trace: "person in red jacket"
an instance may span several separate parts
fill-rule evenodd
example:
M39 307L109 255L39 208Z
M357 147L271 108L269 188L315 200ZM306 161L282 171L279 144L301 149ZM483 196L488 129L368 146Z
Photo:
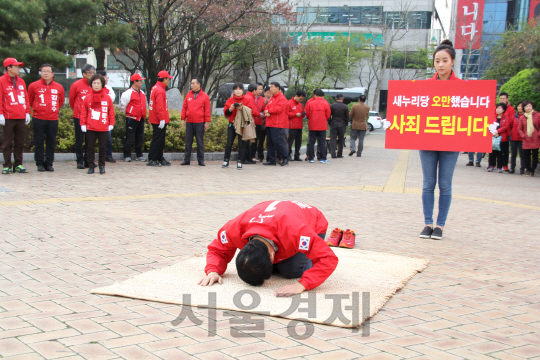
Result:
M206 275L197 284L205 286L217 283L222 284L221 276L226 271L227 265L233 258L237 249L241 249L235 261L239 277L250 285L257 286L263 285L264 281L270 278L273 272L278 272L287 279L300 278L298 282L277 289L275 296L292 296L318 287L333 273L337 266L339 260L332 250L324 241L328 223L323 214L315 207L295 201L274 201L270 200L256 205L226 223L218 232L218 237L208 245L207 264L204 270Z
M146 94L141 90L144 78L139 74L137 73L131 76L131 87L122 94L120 100L120 108L126 113L126 140L124 148L124 161L131 162L131 147L135 142L136 160L143 162L147 160L143 156L144 130L147 111L146 108Z
M172 78L167 71L163 70L158 73L157 83L152 88L150 96L149 111L149 121L153 128L153 135L148 156L149 162L148 160L147 166L169 166L172 164L164 159L163 153L165 145L166 133L167 125L170 121L169 117L166 94L166 88Z
M504 114L505 115L507 119L512 118L515 116L515 110L509 102L509 97L508 93L504 92L501 92L499 95L499 103L503 103L507 105L507 108Z
M65 94L63 86L53 80L54 74L54 69L52 65L48 64L43 64L40 68L41 79L31 84L28 89L28 97L30 106L33 111L33 120L34 142L35 159L38 171L54 171L53 165L58 125L59 109L64 104ZM44 141L46 144L46 154L45 156Z
M510 163L509 173L515 173L516 165L516 160L518 153L520 158L520 175L523 175L525 171L524 169L523 160L524 156L522 152L522 140L523 140L519 134L519 126L520 116L524 114L522 103L523 102L519 102L516 107L516 113L514 117L509 119L511 125L510 146L511 150Z
M13 172L22 173L28 172L22 165L23 157L23 150L26 131L26 127L31 121L30 109L25 81L19 77L19 68L25 64L13 58L6 58L3 63L6 72L0 79L0 123L3 127L3 142L2 146L4 159L2 174L9 174ZM11 162L12 152L14 154L15 164Z
M270 90L272 94L272 98L268 102L265 108L267 139L267 162L262 165L276 165L277 158L276 153L282 159L281 166L287 165L289 161L287 148L281 138L282 129L288 126L288 115L286 110L288 105L288 100L280 91L281 85L277 82L272 82L270 85Z
M490 153L488 158L489 166L487 170L489 172L493 172L497 167L499 174L504 171L508 172L507 164L508 160L509 139L508 138L511 124L505 113L507 109L507 105L504 103L499 103L496 107L496 119L495 124L498 125L495 131L494 129L492 134L496 137L501 136L500 150L494 150Z
M314 146L316 140L321 154L321 163L330 163L327 158L326 137L326 132L328 124L328 120L331 115L331 111L330 106L324 98L324 91L317 89L312 100L307 103L305 109L308 120L309 132L309 137L307 151L310 159L309 162L314 164L315 155Z
M83 145L85 138L85 134L81 131L80 120L80 108L87 94L91 92L92 88L89 82L92 77L95 73L95 67L89 64L85 64L81 70L83 78L78 80L71 85L69 93L69 105L73 110L73 114L75 134L75 149L77 165L77 169L83 169L88 166L87 162L86 145L83 152Z
M238 136L238 150L237 169L242 169L242 164L247 160L249 160L249 152L246 157L246 149L248 149L249 143L248 141L243 141L241 135L237 133L234 125L234 121L238 111L242 110L244 106L245 106L251 109L252 118L260 115L257 109L252 97L244 95L244 85L241 83L235 83L233 86L233 96L227 100L224 106L224 114L229 118L229 124L227 130L227 141L225 149L223 168L225 168L229 166L230 155L235 138Z
M522 144L524 165L526 169L525 176L533 176L538 163L538 157L540 145L540 113L534 110L534 105L529 99L522 102L524 113L520 118L519 127L519 133L523 140Z
M105 170L106 148L108 133L113 130L115 123L115 118L114 107L111 99L105 86L106 82L103 76L99 74L95 74L90 80L92 91L86 95L84 100L80 108L80 114L81 132L86 133L87 145L87 154L89 166L88 174L93 174L95 166L95 149L96 139L98 140L99 148L99 160L98 162L100 174L105 174Z
M202 90L202 80L198 78L191 79L191 90L185 97L183 104L181 115L181 122L182 126L186 126L186 140L184 160L181 165L190 165L193 140L195 136L197 145L197 158L199 166L205 166L204 159L204 132L208 129L211 119L210 113L211 109L209 96Z
M289 159L292 155L292 146L295 142L295 152L294 161L302 161L300 158L300 152L302 140L303 119L305 115L302 104L307 94L303 91L297 91L295 95L289 102L289 109L288 113L289 123L289 128L288 147Z
M255 164L257 159L257 155L256 153L258 144L260 144L261 151L259 153L259 159L264 158L263 150L263 145L266 133L266 129L262 130L263 119L264 115L264 99L261 95L263 90L263 84L250 84L246 93L245 96L251 97L256 107L259 116L254 117L254 121L256 128L256 140L245 143L247 144L245 159L246 157L246 163Z

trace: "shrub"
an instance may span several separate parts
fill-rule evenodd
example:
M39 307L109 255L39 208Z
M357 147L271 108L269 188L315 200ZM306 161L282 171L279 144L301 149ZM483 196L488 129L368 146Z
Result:
M517 74L501 87L500 92L507 92L509 96L509 102L515 106L518 102L525 100L531 100L536 108L540 109L540 93L534 91L532 82L531 75L539 73L537 69L524 69Z

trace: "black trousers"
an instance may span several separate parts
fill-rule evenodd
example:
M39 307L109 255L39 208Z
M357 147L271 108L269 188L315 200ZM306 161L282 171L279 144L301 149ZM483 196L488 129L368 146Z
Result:
M244 161L245 159L246 142L242 141L242 136L236 133L236 131L232 123L229 123L227 130L227 141L225 149L224 161L229 161L232 148L235 138L238 137L238 162Z
M501 142L500 145L501 151L493 150L491 154L490 152L488 159L489 165L491 167L496 167L500 170L503 166L507 166L508 164L509 141L505 141L507 142Z
M56 144L56 138L58 130L58 120L42 120L37 118L33 118L32 123L34 134L34 140L35 160L37 166L41 165L45 166L53 164ZM46 144L46 155L45 153L45 149L44 144Z
M275 163L278 156L283 159L288 159L287 148L283 141L281 137L282 132L283 128L271 127L267 127L267 161L271 163Z
M315 140L318 144L318 154L320 150L320 160L327 160L326 135L326 130L316 131L309 130L309 138L307 150L309 158L314 160L315 156L315 150L314 152Z
M159 124L152 124L153 130L153 135L151 143L148 157L149 161L160 161L164 159L163 154L165 144L167 125L169 124L165 123L165 125L162 129L158 128Z
M26 131L25 119L5 119L5 124L3 128L3 141L2 148L4 159L4 167L9 168L14 168L22 164L23 158L23 153ZM11 161L12 153L15 161L13 165Z
M516 166L516 159L519 152L520 160L520 168L523 172L524 168L524 166L523 159L524 157L522 149L522 142L521 140L519 141L510 141L511 152L510 163L510 168L515 170Z
M293 256L282 261L278 263L273 265L273 272L281 274L284 277L289 279L298 278L302 276L305 271L309 270L313 266L312 262L304 253L298 252ZM324 240L326 234L318 234Z
M145 123L143 118L138 121L134 119L126 118L126 140L124 148L124 158L131 157L131 148L134 143L135 145L136 157L142 157L143 155L144 131Z
M289 152L289 156L291 159L292 151L292 146L294 142L295 148L295 153L294 158L299 159L302 140L302 130L304 129L289 129L288 146Z
M193 142L193 138L196 137L197 147L197 157L198 163L204 163L204 133L205 131L204 127L206 123L204 122L198 123L194 123L186 122L186 137L185 152L184 161L190 162Z
M343 154L343 150L345 142L344 138L346 129L346 125L340 124L335 122L331 124L330 133L330 141L331 157L334 158L336 157L336 145L337 147L337 157L341 157Z
M522 165L526 168L526 170L531 172L534 173L536 168L538 164L538 159L539 149L523 149L522 151L524 156L522 161Z
M95 149L96 139L98 140L99 148L99 160L98 162L99 166L105 166L106 152L106 147L108 135L108 131L98 131L88 130L86 134L88 163L90 167L95 167Z
M76 155L77 163L86 163L87 161L87 152L86 145L84 148L84 154L83 151L83 144L85 141L86 133L82 132L80 124L80 119L76 118L74 118L75 140L75 151Z
M261 161L265 160L264 159L264 146L266 135L266 127L263 131L262 126L263 125L256 125L256 137L257 135L256 141L251 144L251 158L257 158Z

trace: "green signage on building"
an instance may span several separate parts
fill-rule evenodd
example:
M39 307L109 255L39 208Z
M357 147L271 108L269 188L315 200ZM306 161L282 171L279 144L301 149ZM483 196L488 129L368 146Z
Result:
M375 45L383 45L384 41L382 34L360 33L351 33L351 42L368 40ZM322 38L324 40L333 41L337 36L341 36L348 37L348 32L307 32L307 39ZM304 34L301 32L296 33L292 32L289 35L297 39L299 42Z

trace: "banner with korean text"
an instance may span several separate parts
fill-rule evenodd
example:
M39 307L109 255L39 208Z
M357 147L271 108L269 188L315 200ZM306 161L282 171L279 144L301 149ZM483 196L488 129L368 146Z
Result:
M456 31L454 45L455 49L464 49L469 50L476 49L480 49L482 38L482 31L484 16L484 0L458 0L456 19Z
M398 80L390 80L389 84L387 118L392 124L386 131L386 148L395 149L483 152L488 153L492 152L492 136L487 127L495 121L496 80L460 81Z

